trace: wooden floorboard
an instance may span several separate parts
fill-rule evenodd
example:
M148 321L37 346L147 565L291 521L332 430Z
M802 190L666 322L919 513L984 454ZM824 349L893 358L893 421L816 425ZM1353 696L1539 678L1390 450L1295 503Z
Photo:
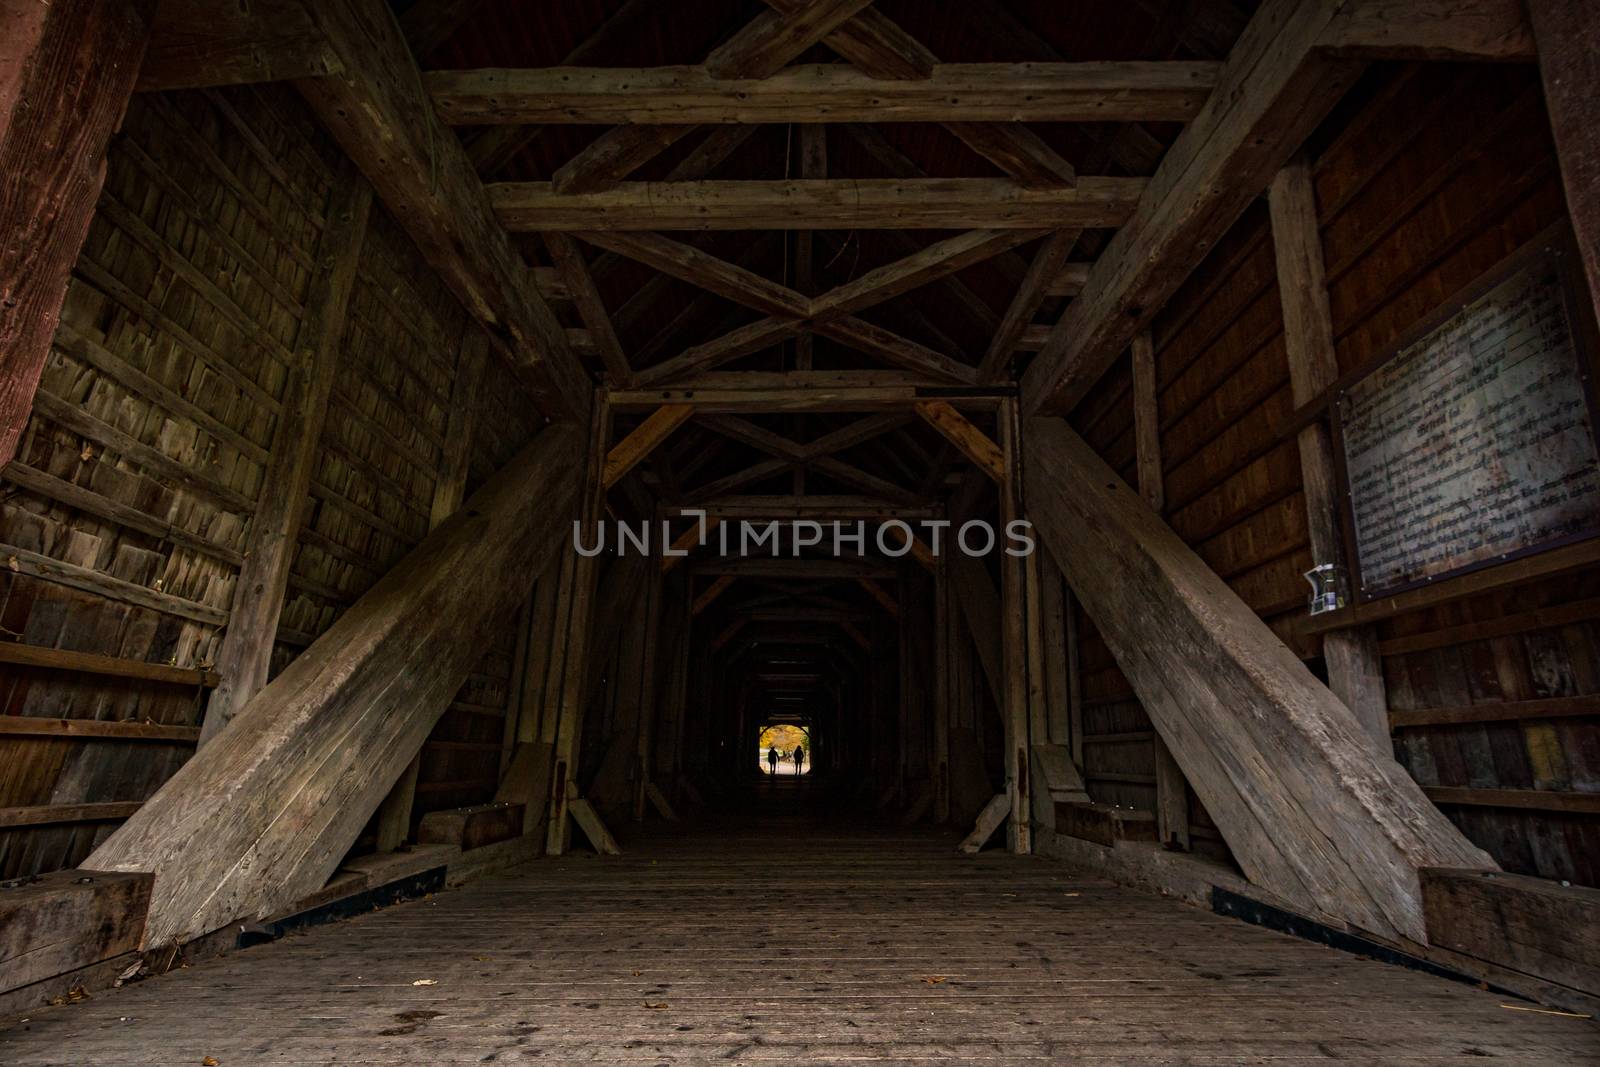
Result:
M0 1033L0 1062L17 1065L270 1064L632 1063L1123 1064L1455 1064L1494 1061L1526 1067L1600 1062L1600 1030L1593 1022L1524 1010L1532 1006L1487 991L1363 959L1076 874L1058 863L995 852L959 857L955 835L891 833L787 819L707 825L624 840L625 856L602 860L586 853L540 861L467 887L311 931L61 1007L43 1009Z

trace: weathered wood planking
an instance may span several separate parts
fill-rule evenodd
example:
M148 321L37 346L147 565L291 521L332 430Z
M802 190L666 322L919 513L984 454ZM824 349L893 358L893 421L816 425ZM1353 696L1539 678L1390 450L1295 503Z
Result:
M1107 1067L1142 1067L1175 1054L1225 1063L1342 1060L1414 1065L1487 1059L1533 1067L1564 1067L1600 1056L1593 1021L1503 1008L1507 996L1349 955L1085 876L1067 866L1003 855L957 856L952 835L846 831L815 821L739 819L682 834L665 828L626 842L628 853L601 863L588 855L536 862L491 880L180 970L69 1006L29 1010L30 1024L6 1032L7 1061L22 1067L53 1064L248 1062L264 1046L287 1058L377 1062L470 1062L519 1056L566 1064L619 1062L647 1052L652 1061L734 1062L756 1054L810 1063L865 1057L890 1064L938 1061L1021 1065L1062 1060L1064 1047ZM790 847L781 862L770 854L774 824Z
M84 734L128 720L187 735L196 721L196 689L161 681L212 677L194 668L211 666L239 564L249 500L257 495L286 375L284 356L300 322L333 164L332 149L281 91L234 90L224 93L137 97L111 150L100 207L78 259L37 406L17 462L8 466L2 538L23 552L3 578L8 625L41 654L94 673L86 676L10 665L3 676L12 714L65 720L59 741L36 734L0 740L0 756L11 769L0 803L135 802L156 788L187 757L181 744L68 741L81 721ZM0 874L11 876L75 865L111 827L104 824L34 826L0 833Z
M1378 934L1425 941L1417 869L1426 866L1490 867L1492 862L1457 833L1391 759L1374 751L1348 713L1251 612L1064 423L1036 417L1027 424L1025 473L1030 517L1095 622L1208 812L1217 820L1246 875L1284 898Z
M341 169L318 250L323 269L316 278L300 321L296 343L300 359L275 426L272 459L263 476L261 495L252 518L227 629L217 663L223 680L208 703L203 738L210 739L266 684L280 615L290 576L295 544L307 509L309 491L341 357L351 295L355 286L372 203L371 187L348 164Z
M232 722L88 859L92 869L155 871L158 877L145 941L153 947L191 939L241 917L266 914L320 887L341 861L367 819L422 744L479 655L483 638L509 619L536 571L564 542L564 520L579 489L573 477L578 435L568 428L550 428L374 587L321 638L243 709ZM395 705L395 677L423 660L431 666L426 676L412 671L403 704Z

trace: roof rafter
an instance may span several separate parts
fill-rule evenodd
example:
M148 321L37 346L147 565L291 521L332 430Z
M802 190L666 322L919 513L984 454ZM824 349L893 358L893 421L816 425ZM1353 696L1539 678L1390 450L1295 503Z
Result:
M764 12L711 54L706 65L719 76L764 77L778 71L843 22L867 7L873 0L796 0L785 13ZM553 187L564 194L603 189L620 180L698 127L691 124L659 126L618 126L604 134L554 173Z

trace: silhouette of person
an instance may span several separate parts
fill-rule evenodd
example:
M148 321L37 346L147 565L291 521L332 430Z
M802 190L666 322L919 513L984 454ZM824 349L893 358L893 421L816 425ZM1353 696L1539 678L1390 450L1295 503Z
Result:
M767 756L767 761L769 765L769 773L775 775L779 758L779 754L775 747L771 747L768 751Z
M793 751L792 756L795 768L795 774L798 775L802 773L802 768L805 758L805 753L802 746L797 745Z

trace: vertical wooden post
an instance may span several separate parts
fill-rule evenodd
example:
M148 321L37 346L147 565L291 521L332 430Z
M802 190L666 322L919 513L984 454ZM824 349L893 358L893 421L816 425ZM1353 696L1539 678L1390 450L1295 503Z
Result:
M1301 154L1278 172L1270 188L1270 212L1293 402L1299 407L1331 388L1338 376L1316 204L1309 160ZM1325 633L1322 643L1330 687L1384 752L1391 752L1385 688L1375 634L1370 626ZM1334 458L1328 428L1319 420L1300 432L1298 440L1313 562L1344 565L1346 559L1338 518L1338 490Z
M534 619L534 586L518 614L512 665L506 692L507 704L502 733L500 764L497 777L503 782L513 756L525 709L523 680L525 676Z
M1059 569L1046 548L1041 543L1037 550L1040 586L1040 623L1045 675L1046 728L1044 735L1053 745L1070 746L1072 738L1071 726L1070 671L1072 654L1068 646L1063 580Z
M637 772L634 794L634 821L643 821L648 791L654 777L653 752L658 705L657 684L658 673L657 652L659 642L664 581L659 559L653 556L648 567L645 600L644 640L640 655L640 674L637 684L638 699L636 740ZM653 544L653 551L659 552L659 546Z
M56 331L70 276L93 218L105 175L107 144L124 117L148 41L155 0L0 0L0 227L0 453L0 467L13 459L32 409L36 388Z
M1028 645L1026 557L1001 556L1004 686L1002 716L1004 725L1006 781L1010 802L1007 841L1013 854L1031 853L1032 779L1029 726ZM1001 531L997 531L997 546L1007 545L1005 535L1010 523L1022 518L1020 425L1015 400L1005 400L999 406L998 421L1005 476L999 487Z
M487 338L475 325L469 325L460 349L443 454L430 510L430 530L438 527L461 506L469 476L472 439L476 424L479 388L488 346ZM409 833L421 756L420 751L412 760L380 807L377 815L376 846L378 852L392 851L404 841Z
M1600 83L1600 31L1595 22L1596 13L1591 0L1525 0L1534 33L1546 102L1566 193L1569 214L1585 268L1592 302L1600 310L1600 130L1597 126L1596 85Z
M319 451L328 406L342 352L346 315L355 284L372 200L372 188L347 160L338 177L318 247L317 271L298 331L295 352L298 363L287 385L274 434L272 451L246 541L244 558L216 668L222 680L211 696L202 730L202 743L208 742L266 685L278 622Z
M1148 330L1135 337L1131 347L1137 471L1140 492L1153 511L1160 515L1164 510L1164 478L1161 454L1153 339ZM1166 847L1188 850L1190 842L1186 780L1164 739L1157 733L1152 741L1156 784L1156 809L1158 838Z
M569 815L573 801L579 799L576 776L582 735L582 723L586 700L587 654L592 624L599 556L579 556L571 545L562 549L571 559L571 583L567 606L564 653L560 681L558 715L554 725L553 769L546 851L551 856L565 853L570 839ZM604 514L604 489L603 472L611 438L612 418L608 399L601 394L592 406L588 451L579 518L586 538L592 539Z
M942 825L950 818L949 774L949 735L952 706L952 661L950 628L952 624L948 571L945 554L941 553L935 560L935 679L932 770L934 794L934 819Z
M1063 630L1066 643L1068 716L1071 756L1074 765L1080 768L1084 767L1084 744L1082 682L1080 659L1080 636L1077 618L1077 600L1070 587L1063 579L1062 599L1063 613Z

